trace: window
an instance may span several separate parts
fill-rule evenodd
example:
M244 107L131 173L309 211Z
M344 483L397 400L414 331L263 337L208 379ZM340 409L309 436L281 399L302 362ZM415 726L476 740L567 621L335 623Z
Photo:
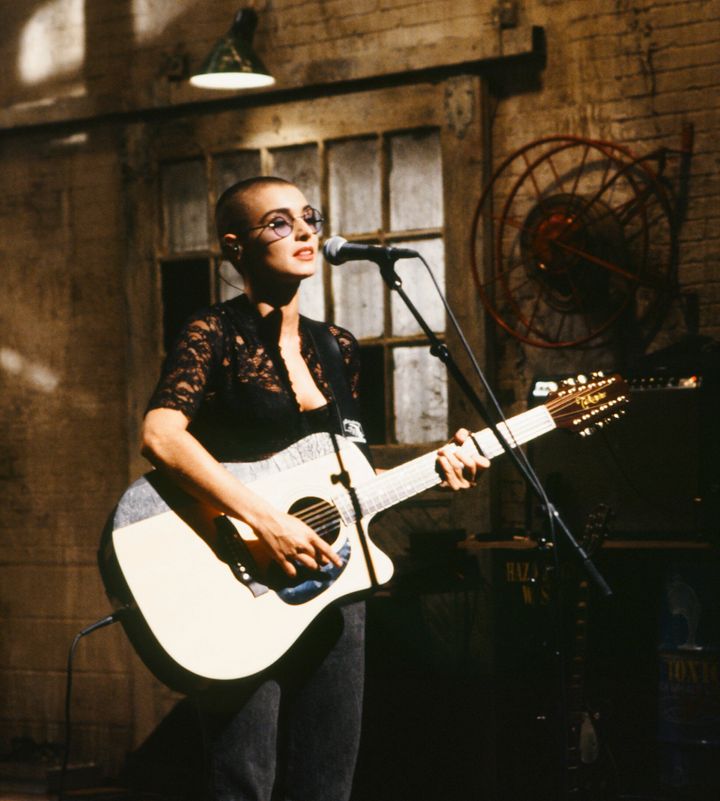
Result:
M163 227L158 254L163 305L163 338L166 345L192 307L230 298L242 291L241 279L229 263L222 260L213 228L212 212L217 197L233 182L258 174L281 175L302 188L311 204L323 210L327 220L324 236L340 235L351 241L414 248L427 259L441 288L445 286L447 237L444 203L448 149L444 141L442 104L428 96L412 104L396 89L366 95L394 95L389 104L373 102L363 114L322 113L321 104L363 104L363 98L313 100L313 115L325 123L307 122L307 104L287 105L280 111L253 109L259 120L244 120L239 134L230 125L206 129L203 153L183 154L159 164ZM360 342L363 367L365 419L372 444L417 444L446 439L448 432L448 390L445 366L430 354L424 335L398 296L387 289L374 263L356 261L337 267L326 264L320 255L315 275L302 285L301 312L309 317L336 322L352 331ZM419 260L402 260L395 265L406 291L434 331L445 337L445 312L425 269ZM386 110L404 101L405 109L389 115ZM277 128L281 118L287 128L269 134L269 124ZM167 160L172 148L159 150ZM204 141L201 131L194 141Z

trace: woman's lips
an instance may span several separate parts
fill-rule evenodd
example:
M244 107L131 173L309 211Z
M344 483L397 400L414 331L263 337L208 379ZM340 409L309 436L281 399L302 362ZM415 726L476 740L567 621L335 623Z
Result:
M304 247L295 251L293 255L298 259L310 261L314 260L315 253L313 249L308 247Z

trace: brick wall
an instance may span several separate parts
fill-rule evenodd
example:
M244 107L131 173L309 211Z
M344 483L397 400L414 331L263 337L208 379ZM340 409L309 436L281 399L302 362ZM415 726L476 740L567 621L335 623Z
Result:
M11 737L28 736L40 743L61 741L66 651L75 632L108 612L95 565L98 532L120 487L125 483L128 447L125 422L122 210L117 201L119 169L116 137L108 132L76 132L72 137L37 134L6 140L0 157L3 185L0 230L3 258L0 427L4 433L0 454L2 477L0 482L2 583L0 614L4 633L0 650L0 682L2 699L0 752L8 753ZM120 633L107 631L79 649L77 664L77 752L90 753L96 742L106 744L111 736L126 744L129 732L127 701L128 649Z
M158 107L206 99L208 94L165 79L167 67L177 56L196 68L219 36L228 29L238 6L225 0L208 4L186 0L168 5L146 0L105 0L93 4L77 0L56 0L47 5L65 14L50 15L45 5L23 2L6 11L0 51L6 62L17 66L0 77L0 123L9 124L66 119L141 108ZM278 80L279 87L297 87L462 62L511 52L521 45L512 31L503 36L493 29L489 9L473 0L440 0L436 2L393 0L363 0L357 3L282 0L272 3L255 2L260 19L255 38L256 48ZM46 47L39 64L28 57L30 43Z
M571 134L623 144L639 157L661 147L680 149L683 123L694 125L694 142L685 221L680 229L678 275L680 295L695 294L698 300L700 333L717 339L720 335L720 274L717 269L720 252L720 196L718 126L720 119L720 3L711 1L667 2L580 0L570 3L548 1L526 4L527 14L546 30L547 62L538 87L532 80L499 74L494 86L500 97L493 125L493 156L495 165L528 142L551 134ZM508 337L498 337L499 384L520 411L534 375L570 372L596 365L604 369L617 363L611 349L551 351L526 346ZM649 348L653 350L673 342L689 331L679 296L671 305L663 326ZM502 497L506 525L522 530L524 517L521 486L507 472ZM680 188L679 156L670 156L664 172L674 192Z
M5 3L0 53L5 64L20 64L30 20L39 39L63 29L72 40L74 24L82 40L85 59L76 64L65 38L43 76L41 64L31 81L9 68L0 76L1 134L0 250L3 263L0 420L5 434L0 450L1 588L0 694L3 698L0 751L7 751L11 736L31 736L39 742L62 739L63 662L71 634L108 611L93 562L98 531L119 490L127 483L137 412L127 415L125 231L122 171L123 117L74 124L73 119L188 102L199 97L162 76L163 65L178 45L195 64L231 19L236 2L160 4L151 0L58 1ZM531 24L544 26L548 60L542 71L495 66L491 80L497 103L492 129L494 163L530 140L557 132L617 141L640 153L661 145L679 147L681 123L694 123L695 141L686 220L681 233L679 277L682 290L698 294L701 333L720 337L720 286L717 269L720 204L718 131L720 11L719 0L572 0L528 0L520 5L520 28L500 34L492 24L492 3L402 0L283 0L259 4L258 48L284 86L364 77L512 53ZM120 631L109 628L82 644L78 658L76 757L93 758L106 753L111 771L158 717L142 687L141 672ZM499 381L512 412L520 409L533 372L574 369L578 352L549 353L498 334ZM506 524L521 525L520 487L507 475L501 492ZM677 303L654 346L676 339L686 328ZM42 127L52 119L66 124L56 131ZM65 10L52 19L49 9Z

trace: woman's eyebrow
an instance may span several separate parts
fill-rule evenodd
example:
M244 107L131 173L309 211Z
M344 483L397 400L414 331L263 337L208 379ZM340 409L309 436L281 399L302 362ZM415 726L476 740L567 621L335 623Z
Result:
M291 217L293 216L291 209L287 208L276 208L268 211L264 213L260 219L263 220L268 216L277 213L284 213ZM302 208L302 212L305 212L313 207L309 204L308 204Z

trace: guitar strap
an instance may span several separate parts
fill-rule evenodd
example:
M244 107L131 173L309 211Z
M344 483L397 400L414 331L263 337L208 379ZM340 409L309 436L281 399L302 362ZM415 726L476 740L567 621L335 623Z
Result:
M325 323L304 318L305 325L328 380L339 432L347 439L356 443L371 464L373 464L371 455L362 424L359 406L351 391L347 375L346 367L339 344Z

